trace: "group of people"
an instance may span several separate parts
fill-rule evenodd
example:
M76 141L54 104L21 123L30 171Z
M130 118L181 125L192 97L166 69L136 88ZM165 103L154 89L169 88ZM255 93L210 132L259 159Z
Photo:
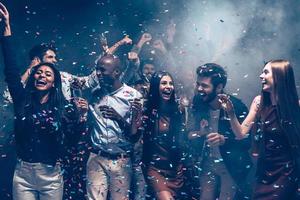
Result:
M10 30L9 13L5 6L0 3L0 16L5 26L1 40L4 63L4 73L8 88L5 94L7 100L13 104L15 117L14 126L17 154L17 164L15 168L13 180L13 199L33 199L50 200L70 199L63 195L73 187L86 185L82 197L77 190L71 199L105 200L148 199L170 200L175 199L202 199L206 200L221 199L254 199L265 200L298 199L300 170L300 109L292 65L286 60L273 60L266 63L260 76L262 83L262 92L253 100L249 111L241 100L225 93L227 74L223 67L215 63L206 63L196 69L196 80L193 97L190 104L187 97L176 94L177 84L170 67L172 62L162 40L155 40L152 45L165 56L159 67L152 59L140 59L140 52L144 44L152 40L150 33L144 33L139 41L128 54L128 59L126 65L114 54L120 45L133 43L127 36L109 48L104 38L101 44L104 52L96 61L96 68L89 76L79 77L56 69L56 50L48 45L42 44L34 47L30 52L31 65L21 77L20 68L15 57L14 39ZM62 169L71 151L79 148L83 138L88 154L79 174L70 173L76 167L76 163L68 162L67 175ZM253 183L246 181L253 164L251 155L256 159L256 177ZM73 160L81 160L83 155L77 152ZM167 65L170 72L158 70ZM70 180L77 184L67 186ZM82 94L83 89L87 94L85 99ZM257 151L250 154L251 148Z

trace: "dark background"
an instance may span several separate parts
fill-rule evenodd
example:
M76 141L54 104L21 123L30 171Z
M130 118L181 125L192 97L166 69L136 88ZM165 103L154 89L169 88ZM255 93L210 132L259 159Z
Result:
M101 33L106 33L109 46L120 40L127 34L136 42L141 33L148 30L149 26L163 27L162 21L169 18L170 13L160 16L161 6L174 7L180 8L180 3L162 5L169 1L159 2L147 0L145 1L138 0L133 1L125 0L116 1L103 0L31 0L3 0L2 3L6 6L9 11L12 30L17 42L16 48L18 53L16 58L25 71L29 63L28 53L32 46L44 42L52 42L58 50L59 69L75 74L82 75L88 75L94 66L94 61L101 52L99 41L99 37ZM0 200L11 199L11 184L15 162L15 151L12 132L13 116L13 111L12 106L3 102L2 93L6 86L3 74L3 59L0 55L0 103ZM121 59L125 57L123 54L130 50L131 46L122 46L118 52Z
M61 70L80 75L88 75L93 68L95 59L101 52L99 41L100 34L105 32L110 46L128 34L135 44L142 32L151 32L153 36L160 35L164 32L169 21L173 19L177 25L176 42L180 51L185 51L183 47L199 48L199 51L189 51L196 54L191 58L198 60L194 62L184 56L178 58L182 64L181 68L194 72L195 67L203 62L212 62L208 59L199 62L202 53L211 50L209 45L205 47L201 46L191 46L189 34L194 34L186 29L186 25L193 27L192 21L190 25L186 20L193 12L201 14L205 12L207 1L183 0L77 0L2 0L9 11L13 34L18 42L16 48L18 53L15 57L25 70L29 63L28 52L33 45L43 42L53 42L58 50L59 66ZM216 0L216 7L206 11L212 14L222 8L227 9L223 2L229 3L239 11L233 15L242 22L245 18L249 19L244 24L245 30L244 35L238 39L233 48L220 60L220 64L226 66L230 78L227 88L229 92L235 93L248 104L260 90L260 82L258 77L263 66L263 61L276 58L284 58L290 60L294 66L296 82L299 86L300 74L300 2L296 0L275 1L271 0L255 0L251 1L231 0L224 1ZM4 103L1 94L0 101L0 200L11 199L10 187L14 165L14 149L11 131L13 115L11 106ZM3 67L2 58L0 55L0 94L4 90L5 84L2 71ZM123 46L117 54L124 59L124 54L129 50L131 46ZM228 21L225 16L220 16L220 24L225 26ZM200 7L191 6L194 1L202 3ZM190 83L186 89L192 91L193 87ZM184 78L194 81L192 77L188 76ZM198 32L203 30L198 28Z

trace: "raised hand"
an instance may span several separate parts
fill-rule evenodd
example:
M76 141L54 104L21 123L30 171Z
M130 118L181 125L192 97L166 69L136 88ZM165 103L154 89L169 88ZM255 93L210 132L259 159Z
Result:
M132 38L131 40L127 34L124 38L119 41L109 48L108 48L104 51L108 54L114 54L118 48L122 45L127 44L125 45L130 44L132 44Z
M128 52L128 60L131 61L135 62L139 60L138 54L135 52Z
M221 107L229 114L234 113L234 108L229 96L225 94L219 94L218 96L220 104L221 102Z
M4 28L3 36L10 36L11 34L10 24L9 19L9 13L6 7L1 3L0 4L0 19L4 21L5 25L5 30Z
M140 50L142 48L144 44L151 41L152 39L152 38L151 34L147 33L143 33L140 39L137 44L137 46Z
M140 39L140 42L145 43L151 41L152 37L150 33L143 33Z
M0 13L1 19L3 19L6 24L9 23L9 13L6 7L1 3L0 4Z
M121 45L126 44L126 45L131 44L132 44L132 39L128 37L130 36L126 35L120 42L121 42Z
M163 54L167 53L167 50L162 40L160 39L156 40L153 42L153 47L158 50L162 52Z
M31 68L41 63L40 59L36 57L35 58L31 60L31 62L29 66L29 68Z
M167 27L166 33L167 37L167 41L168 43L172 43L173 42L176 31L176 25L173 20L171 20L169 25Z

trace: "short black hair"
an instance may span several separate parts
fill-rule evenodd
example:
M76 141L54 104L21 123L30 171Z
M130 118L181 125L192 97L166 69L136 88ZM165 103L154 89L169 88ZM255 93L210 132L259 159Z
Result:
M155 66L155 61L152 59L148 58L146 59L142 59L141 62L141 66L144 66L146 64L150 64L154 66Z
M210 77L211 79L211 81L214 87L218 86L219 84L223 84L223 87L225 87L227 82L227 74L223 67L215 63L206 63L206 64L199 66L196 71L198 77Z
M113 64L113 66L117 69L119 69L122 73L124 70L124 68L119 57L115 55L111 54L106 54L96 61L96 68L97 70L97 66L102 65L106 58L107 59L112 60Z
M56 55L57 51L57 50L53 44L49 43L40 43L42 44L38 44L34 46L33 46L29 52L29 59L32 60L36 57L37 57L41 60L42 60L44 55L45 55L48 50L52 50Z

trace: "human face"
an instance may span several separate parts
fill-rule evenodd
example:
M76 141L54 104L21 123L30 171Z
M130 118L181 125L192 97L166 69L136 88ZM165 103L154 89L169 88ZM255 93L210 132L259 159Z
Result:
M148 78L149 80L151 78L155 71L154 66L155 65L149 64L144 64L143 68L143 72L144 76Z
M41 61L54 64L57 63L56 56L55 52L51 50L47 50L44 56L43 55L43 60Z
M97 64L96 71L97 76L100 83L101 84L104 86L112 86L116 78L114 75L115 68L113 60L108 58L109 59L104 59L102 60Z
M261 81L262 85L262 90L266 92L271 92L273 89L273 78L271 64L269 63L267 63L263 69L263 71L260 76Z
M54 80L55 82L54 72L50 67L43 65L37 69L37 70L34 75L34 80L35 78L34 84L35 88L40 91L47 91L54 87Z
M160 96L163 101L168 101L170 100L172 95L174 91L174 86L172 78L170 76L166 75L167 76L163 76L160 81L159 88L159 92Z
M216 95L217 96L214 86L211 81L211 77L206 77L198 76L197 79L195 91L195 93L203 102L207 102L208 103L215 99Z

